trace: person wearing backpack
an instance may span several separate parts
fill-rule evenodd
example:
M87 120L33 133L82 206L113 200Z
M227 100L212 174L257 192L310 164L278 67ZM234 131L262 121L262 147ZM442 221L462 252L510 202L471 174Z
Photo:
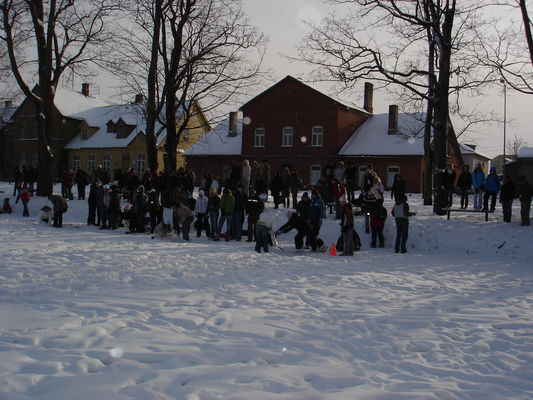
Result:
M379 239L379 247L382 248L384 247L384 237L383 232L387 215L387 211L382 204L378 204L372 211L370 215L371 241L371 247L376 249L377 239Z

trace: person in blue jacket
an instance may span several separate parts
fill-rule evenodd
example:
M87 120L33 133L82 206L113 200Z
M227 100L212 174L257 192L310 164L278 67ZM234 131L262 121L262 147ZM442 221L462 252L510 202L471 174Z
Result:
M485 184L485 175L482 168L481 163L478 162L472 174L472 184L474 191L474 209L479 210L482 208L483 193Z
M485 180L485 190L484 199L483 212L489 210L488 205L489 197L491 200L490 209L491 213L495 211L497 195L500 189L500 183L498 175L496 173L496 167L491 167L489 174Z

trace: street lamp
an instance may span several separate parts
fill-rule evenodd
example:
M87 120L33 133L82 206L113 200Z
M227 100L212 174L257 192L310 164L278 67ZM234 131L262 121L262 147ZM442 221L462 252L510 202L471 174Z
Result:
M505 174L506 152L506 123L507 105L506 84L504 79L503 78L499 80L501 81L499 82L503 84L504 96L504 112L503 133L503 155L502 174L505 179Z

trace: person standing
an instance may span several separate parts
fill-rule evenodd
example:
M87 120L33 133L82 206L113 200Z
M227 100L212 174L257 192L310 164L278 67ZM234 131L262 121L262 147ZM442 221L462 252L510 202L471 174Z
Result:
M353 162L349 161L346 168L345 172L348 201L353 202L355 199L355 192L357 180L357 168Z
M200 237L202 230L205 230L206 236L209 237L210 236L210 232L208 218L208 203L209 201L205 194L203 190L199 190L194 209L194 213L196 217L195 225L197 233L197 237Z
M472 186L472 175L469 170L469 165L466 164L462 166L461 172L457 181L457 187L459 188L461 199L461 209L467 209L469 200L469 192Z
M78 198L80 200L85 200L86 186L88 183L88 175L84 170L80 169L79 168L76 172L75 178L75 182L77 186Z
M14 197L17 196L18 192L20 192L21 187L23 180L23 173L19 167L15 167L14 169L13 176L14 185L13 194Z
M251 167L248 159L242 161L241 176L240 184L242 185L244 194L248 197L249 196L249 192L251 175Z
M527 181L526 175L520 175L518 182L518 192L521 208L521 226L526 226L530 225L530 217L529 217L533 192L533 185Z
M264 209L264 204L257 194L254 189L251 189L250 196L246 201L247 225L247 241L250 242L254 241L254 236L255 234L257 221L259 220L260 216Z
M409 217L417 214L409 212L409 206L407 202L407 197L403 196L395 200L395 205L392 210L392 214L395 218L397 232L395 244L395 253L406 253L406 243L408 238L409 222Z
M178 230L181 231L184 240L189 241L190 239L189 235L190 231L190 226L194 218L191 209L185 205L183 201L178 202L178 207L176 207L176 213L177 219L181 229Z
M23 205L23 216L27 217L31 216L29 215L28 204L31 197L30 190L26 184L23 184L22 188L20 190L19 195Z
M132 202L132 208L133 218L132 220L133 224L130 224L130 232L139 232L144 233L146 224L145 223L145 217L147 209L147 197L145 193L144 186L140 185L137 189L137 191L133 197Z
M220 209L221 213L217 229L217 237L221 237L220 236L224 223L226 223L226 241L229 241L229 236L232 231L232 216L234 212L235 206L235 199L230 190L231 189L225 188L222 196L220 200Z
M482 206L484 186L485 184L485 174L482 168L481 163L478 162L472 174L472 184L474 191L474 210L481 210Z
M399 173L398 173L394 175L394 177L393 184L391 190L391 199L395 199L401 196L405 195L405 186L406 188L405 182Z
M443 187L445 194L446 203L446 207L450 208L453 204L453 188L455 187L456 173L451 164L446 164L446 168L443 172Z
M489 203L488 205L489 197L491 200L490 209L491 213L495 211L497 195L500 189L500 183L498 175L496 173L496 167L491 167L488 175L485 180L485 191L484 198L483 211L489 211Z
M312 229L312 233L311 237L319 238L321 226L322 225L322 221L325 217L325 205L319 192L313 188L311 196L311 203L309 207L308 221L311 225ZM306 244L311 245L311 241L309 239ZM302 218L305 218L305 214L301 213Z
M220 207L220 198L217 189L211 187L209 190L208 202L207 207L209 215L210 229L210 237L214 240L218 240L217 236L218 230L218 222Z
M68 209L67 202L63 196L51 194L48 198L53 205L53 226L60 228L62 227L62 216Z
M299 191L302 184L302 181L298 174L296 169L292 169L290 177L290 190L292 197L292 208L296 210L297 204L297 196Z
M501 187L500 194L500 203L502 204L503 218L503 222L511 222L512 212L512 205L513 201L516 196L516 189L514 184L510 175L508 175L504 183Z
M376 248L378 238L379 240L379 247L382 248L384 247L384 237L383 232L387 215L387 211L382 204L377 204L370 215L371 239L371 247Z
M341 231L343 243L343 256L353 256L355 247L353 238L354 224L354 216L351 203L349 202L344 204L342 209L343 211L340 226L341 224Z

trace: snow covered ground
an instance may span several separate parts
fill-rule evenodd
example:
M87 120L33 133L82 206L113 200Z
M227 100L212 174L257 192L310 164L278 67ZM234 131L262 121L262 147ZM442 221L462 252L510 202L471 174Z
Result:
M317 400L376 399L405 400L533 399L533 227L518 226L518 209L514 209L513 224L503 224L500 209L485 222L482 214L457 214L449 221L432 213L417 196L410 196L410 206L419 214L411 219L408 254L393 253L394 221L389 217L385 230L386 248L371 250L359 216L357 228L364 246L354 257L331 257L329 253L296 255L273 250L268 254L257 254L248 242L215 242L193 236L189 244L182 240L152 239L147 235L127 235L122 231L102 231L86 225L86 201L70 201L62 230L38 224L36 215L47 199L31 198L29 218L23 218L20 203L12 215L0 215L0 398L8 400L35 399L60 400L128 399L241 400L288 399ZM329 247L337 239L339 227L330 214L324 224L321 236ZM13 192L8 183L0 183L1 199ZM278 226L285 221L284 210L273 210L270 204L266 212L279 214ZM291 248L293 234L280 235L281 244Z

